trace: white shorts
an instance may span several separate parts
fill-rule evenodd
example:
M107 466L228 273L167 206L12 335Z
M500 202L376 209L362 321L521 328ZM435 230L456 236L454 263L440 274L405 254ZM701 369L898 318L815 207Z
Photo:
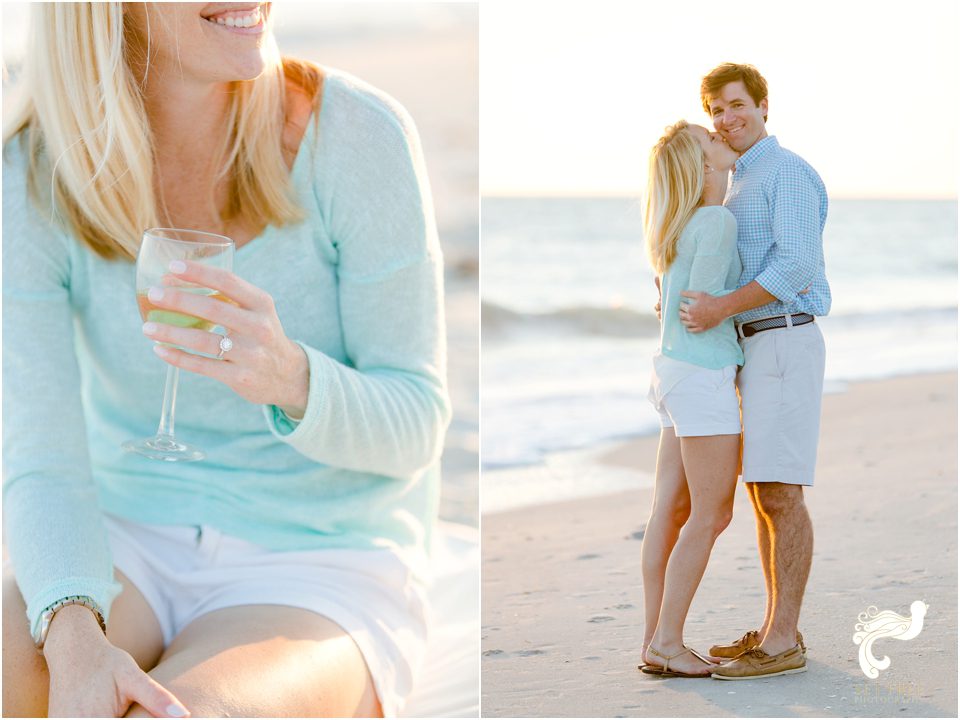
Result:
M737 381L741 397L744 433L743 466L743 482L774 482L813 486L818 444L825 360L824 340L817 322L800 326L768 330L739 340L745 360Z
M170 526L141 524L104 514L115 568L124 574L144 596L160 622L165 646L194 619L217 609L252 604L283 605L313 611L339 624L357 644L369 668L385 717L396 716L412 689L414 676L424 656L427 631L427 595L398 555L388 550L360 550L338 549L285 552L274 552L206 526Z
M741 431L740 411L735 382L737 365L732 365L719 369L697 368L678 381L669 384L666 393L661 393L655 377L648 398L659 413L661 428L673 428L677 437L686 437L724 435L739 435Z

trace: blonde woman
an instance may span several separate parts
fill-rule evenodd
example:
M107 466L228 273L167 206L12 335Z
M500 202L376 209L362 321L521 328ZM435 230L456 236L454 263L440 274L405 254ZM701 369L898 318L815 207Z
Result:
M679 320L680 292L695 289L718 295L736 288L741 270L734 216L722 206L729 172L738 156L717 134L682 121L669 128L651 153L644 223L647 251L661 290L661 333L649 397L660 414L661 428L654 501L645 532L642 553L645 618L642 672L669 677L709 677L715 664L684 644L682 628L714 543L731 518L739 455L740 423L735 383L736 369L743 361L732 320L700 334L688 333Z
M5 568L3 606L3 713L18 716L372 716L397 714L411 685L425 643L426 549L438 496L437 462L450 412L445 382L441 260L421 153L412 122L389 97L344 74L279 56L270 28L269 3L44 3L33 6L32 33L23 71L24 96L3 137L4 528L12 569ZM170 273L220 284L234 304L165 289L156 303L227 327L234 346L218 360L172 349L153 351L152 339L215 356L219 335L160 323L141 324L135 301L134 260L143 229L157 226L199 229L229 236L237 245L235 272L199 277L197 267L171 267ZM205 448L205 463L162 463L120 450L121 442L153 433L164 374L156 356L181 369L177 423Z

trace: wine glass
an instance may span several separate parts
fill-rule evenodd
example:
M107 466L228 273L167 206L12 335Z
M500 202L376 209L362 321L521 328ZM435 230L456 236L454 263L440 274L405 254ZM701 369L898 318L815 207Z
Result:
M234 252L234 242L225 236L199 231L168 228L152 228L144 232L136 264L136 289L138 306L143 320L210 331L216 324L203 319L154 306L147 296L150 287L161 287L163 276L167 274L170 262L174 260L193 261L232 271ZM128 441L122 444L124 450L141 454L150 459L169 461L198 461L206 456L199 448L178 441L174 436L174 414L179 373L178 367L168 365L160 420L156 436L146 439ZM166 283L166 287L176 287L182 291L197 293L230 302L227 298L217 291L181 280Z

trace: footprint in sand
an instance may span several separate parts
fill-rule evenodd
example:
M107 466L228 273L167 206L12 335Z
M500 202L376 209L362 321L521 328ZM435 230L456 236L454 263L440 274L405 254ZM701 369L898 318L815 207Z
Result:
M629 537L629 539L638 540L642 540L644 537L645 530L641 529L632 533Z
M485 657L497 657L505 655L504 651L499 649L485 651L481 654Z
M514 656L520 657L524 657L540 655L544 655L547 653L545 651L537 649L532 649L530 650L524 650L513 653Z
M594 615L586 622L595 623L601 623L611 621L616 619L613 616L605 615Z
M627 610L634 609L635 605L628 603L624 603L622 604L618 604L614 606L613 605L614 609L623 610Z
M576 558L578 560L587 560L596 559L602 556L598 554L589 553L581 555Z

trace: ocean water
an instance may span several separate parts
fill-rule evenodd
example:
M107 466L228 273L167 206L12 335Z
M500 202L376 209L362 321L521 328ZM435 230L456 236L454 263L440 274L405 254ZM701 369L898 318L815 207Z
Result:
M532 503L614 491L648 483L651 479L617 471L591 472L590 449L658 430L658 418L646 398L659 327L653 308L657 297L653 274L643 254L640 204L633 198L484 198L482 204L482 421L483 512L490 512ZM826 392L841 392L847 382L921 372L951 370L957 367L957 201L832 200L824 238L826 269L833 296L832 313L819 321L827 344Z

